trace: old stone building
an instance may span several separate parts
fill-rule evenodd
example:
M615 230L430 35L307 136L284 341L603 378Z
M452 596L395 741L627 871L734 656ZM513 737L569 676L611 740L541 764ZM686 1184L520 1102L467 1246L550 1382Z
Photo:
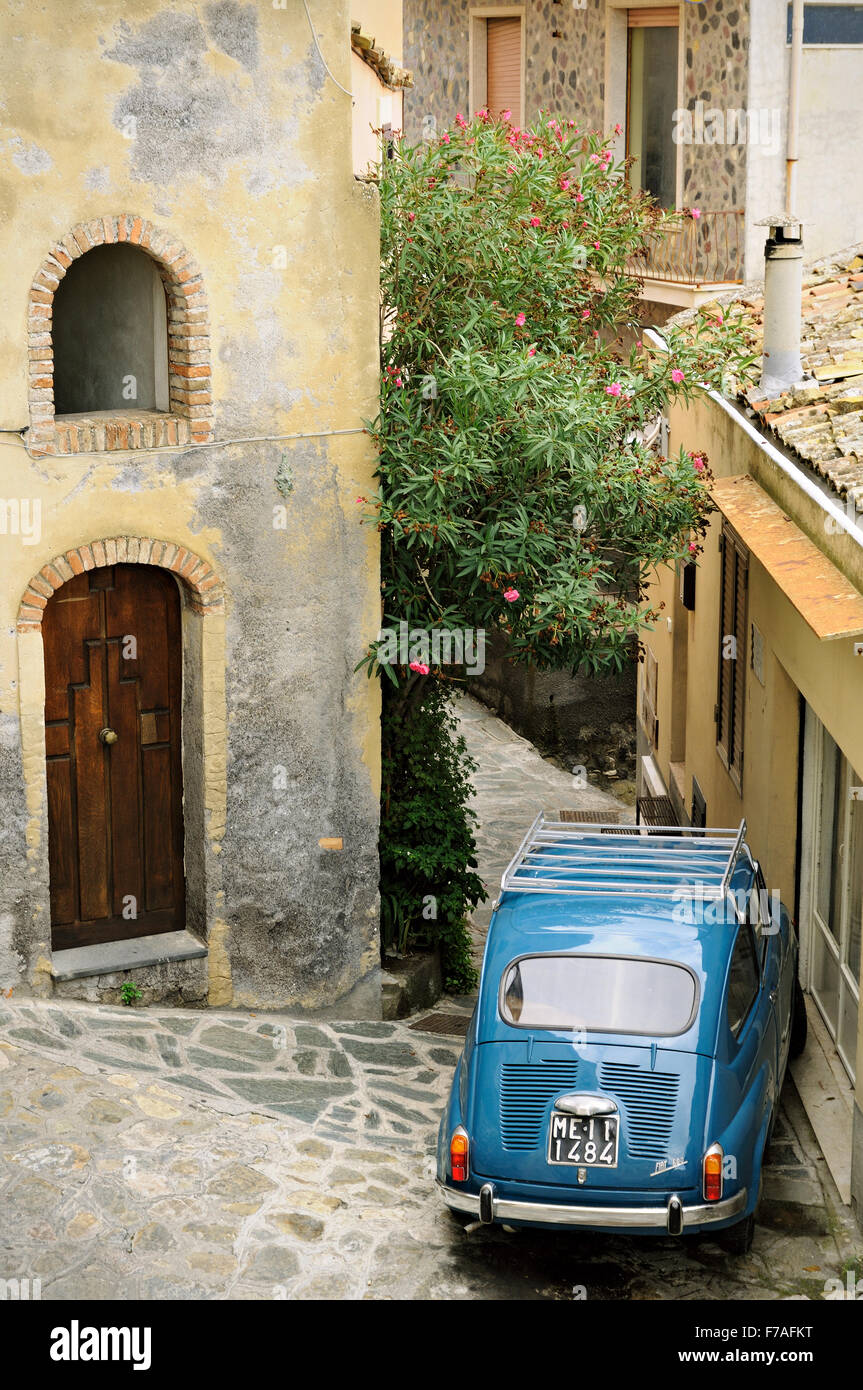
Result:
M670 5L660 0L476 0L404 0L405 60L414 73L414 89L406 101L406 132L416 140L431 117L442 128L460 111L511 109L515 122L530 123L542 109L574 120L581 129L618 130L614 153L633 158L631 177L668 208L697 210L655 247L643 271L647 321L660 322L676 307L690 307L722 286L760 275L764 233L757 223L784 205L791 89L790 7L785 0L684 0ZM859 201L847 197L847 165L830 154L838 134L848 150L863 138L863 94L858 86L863 23L859 7L806 4L797 99L801 116L796 153L799 172L796 212L807 227L807 249L813 258L863 238L863 213Z
M4 17L3 314L0 323L0 604L0 988L116 1000L122 982L136 982L149 1000L379 1012L377 820L379 781L378 691L355 667L379 623L377 534L357 522L356 496L371 489L375 457L361 426L377 412L378 218L375 187L355 179L352 151L352 21L364 17L342 0L267 3L101 0L32 6L13 0Z

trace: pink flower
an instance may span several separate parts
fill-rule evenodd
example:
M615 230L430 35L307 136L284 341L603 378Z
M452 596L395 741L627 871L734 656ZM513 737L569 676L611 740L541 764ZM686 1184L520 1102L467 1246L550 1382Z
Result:
M560 187L562 190L566 190L570 187L570 183L569 179L565 178L561 178L560 183Z
M510 588L503 592L503 597L507 602L512 603L520 598L519 591L513 588Z
M717 311L715 318L716 323L721 326L725 320L721 311Z
M693 457L693 464L697 472L703 471L705 467L704 461L702 457L697 455Z
M408 219L410 223L414 223L416 214L411 211L408 215Z
M596 249L600 249L600 242L596 240L593 244Z
M401 376L395 376L395 385L400 387L404 384Z
M365 499L363 497L359 497L355 500L357 504L361 504L364 503Z
M682 370L676 368L671 371L671 378L674 383L681 383L684 379L684 374Z
M538 158L543 159L543 151L542 147L537 147L535 152Z
M537 227L541 225L541 218L535 216L530 219L529 225L533 227Z
M529 357L533 357L536 352L536 347L530 347L527 354Z
M637 339L636 346L639 349L643 348L642 347L642 341Z
M620 397L622 390L621 383L615 382L606 387L606 394L615 397Z
M690 553L697 553L697 546L695 542L690 542L688 548Z
M591 315L590 309L586 309L582 311L582 319L585 320L589 319Z
M584 195L578 191L576 194L576 202L584 202Z
M508 121L511 119L511 110L505 110L501 112L501 120Z
M526 320L526 316L524 312L519 312L515 319L515 326L521 327L525 325Z
M457 113L455 117L455 121L456 125L463 129L466 127L466 122L464 117L461 113Z
M569 224L568 220L564 220L563 222L562 220L561 226L564 230L569 228Z
M442 137L442 143L446 144L450 144L450 137L448 133L445 133Z
M620 135L622 132L622 127L618 122L614 128L615 135Z
M409 665L409 669L423 675L428 675L430 671L430 667L426 664L419 662L411 662Z
M702 214L698 208L691 209L691 215L694 220L698 220Z

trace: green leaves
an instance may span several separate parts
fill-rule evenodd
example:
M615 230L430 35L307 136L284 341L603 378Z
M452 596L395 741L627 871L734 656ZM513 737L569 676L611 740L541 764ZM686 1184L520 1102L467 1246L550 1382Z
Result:
M674 221L629 187L604 138L545 116L528 132L485 118L453 128L438 140L415 147L400 144L381 170L382 290L388 328L382 347L381 415L372 428L380 451L379 492L366 517L383 530L385 623L502 629L519 657L541 666L619 667L648 614L642 596L652 566L685 553L707 524L709 474L687 457L665 461L640 440L671 398L689 399L746 362L745 332L736 320L696 314L686 330L669 330L670 353L649 355L637 339L638 284L630 269L649 240ZM573 529L574 508L586 510L585 526ZM521 597L510 605L502 594L513 586Z

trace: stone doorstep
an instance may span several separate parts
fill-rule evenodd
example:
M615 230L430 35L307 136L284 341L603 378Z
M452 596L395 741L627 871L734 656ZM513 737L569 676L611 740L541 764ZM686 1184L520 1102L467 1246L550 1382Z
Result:
M202 958L208 955L208 949L185 929L171 932L82 947L59 950L52 953L52 976L59 981L105 975L162 964Z

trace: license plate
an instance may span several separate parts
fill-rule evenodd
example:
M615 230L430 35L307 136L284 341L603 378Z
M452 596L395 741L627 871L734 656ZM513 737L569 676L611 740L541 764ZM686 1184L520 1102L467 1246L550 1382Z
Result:
M619 1121L618 1115L604 1116L578 1117L553 1110L551 1117L549 1136L548 1162L553 1164L604 1167L617 1167Z

